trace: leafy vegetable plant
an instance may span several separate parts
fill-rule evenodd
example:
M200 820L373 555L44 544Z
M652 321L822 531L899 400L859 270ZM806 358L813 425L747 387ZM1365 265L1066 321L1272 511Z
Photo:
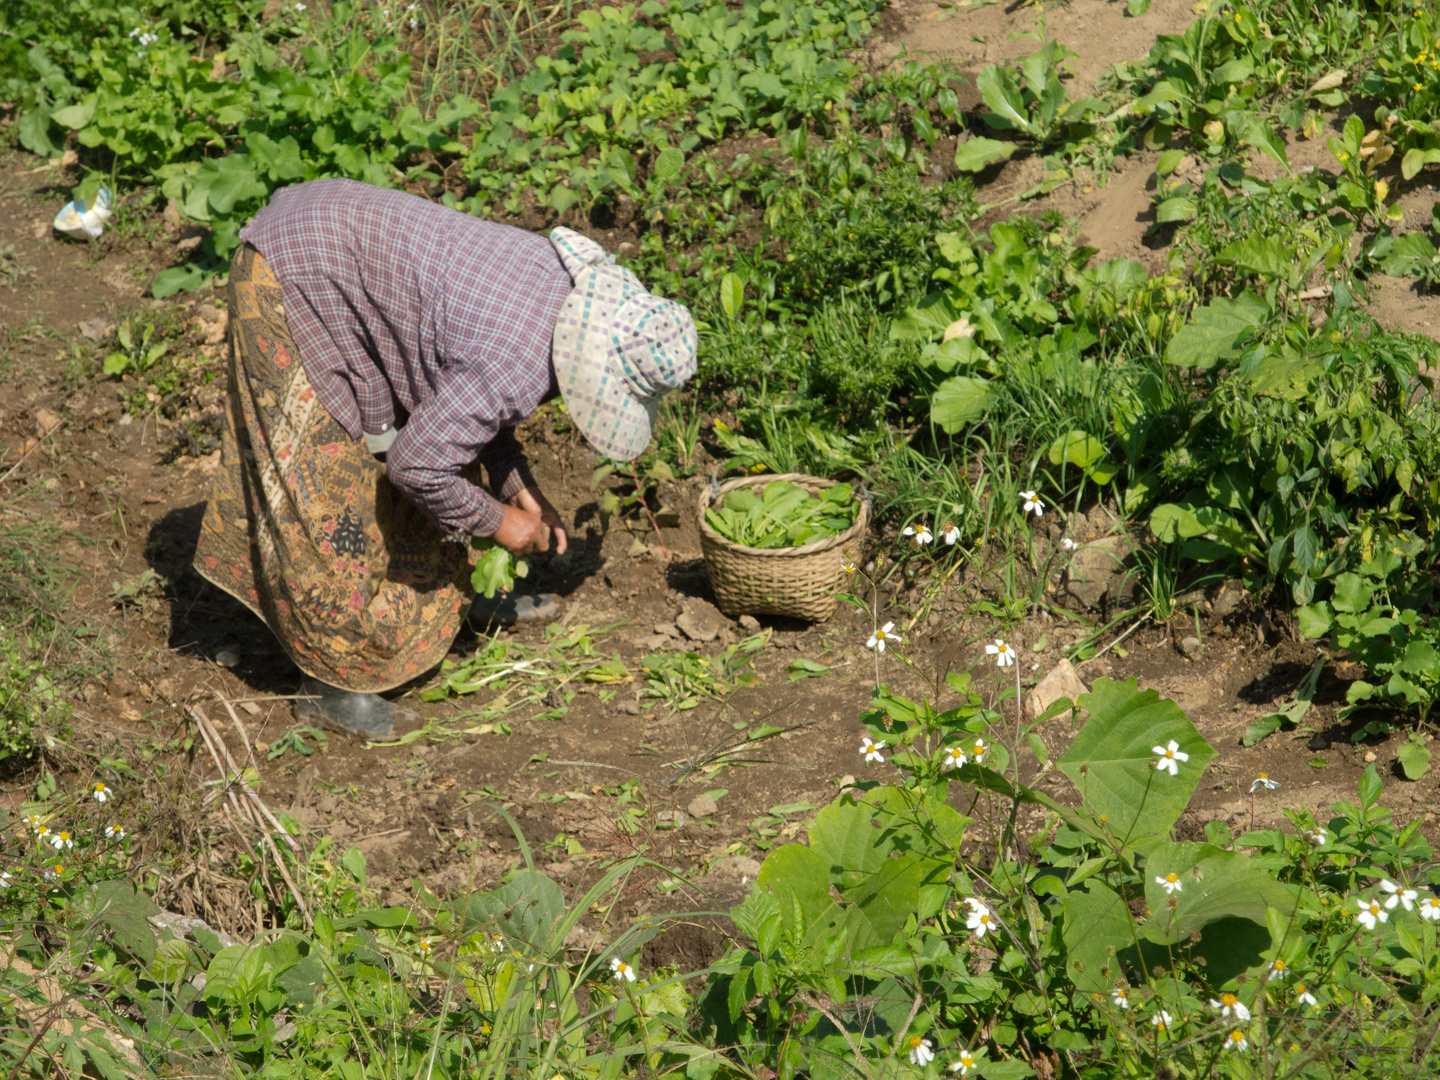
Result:
M849 485L837 484L816 495L789 481L773 481L759 495L744 486L728 492L720 506L707 509L706 519L711 528L733 542L754 548L770 548L799 546L843 532L854 523L857 503L856 497Z

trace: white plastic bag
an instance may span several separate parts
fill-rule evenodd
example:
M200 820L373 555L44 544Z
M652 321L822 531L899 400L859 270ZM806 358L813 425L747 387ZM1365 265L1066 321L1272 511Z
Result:
M100 187L92 205L88 206L85 200L77 199L67 204L56 216L53 223L56 231L78 240L97 240L103 233L104 223L112 217L112 193L107 187Z

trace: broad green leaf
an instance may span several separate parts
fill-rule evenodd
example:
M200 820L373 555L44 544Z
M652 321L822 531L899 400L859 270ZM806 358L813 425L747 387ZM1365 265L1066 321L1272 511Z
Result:
M1339 575L1335 580L1334 592L1331 602L1335 611L1353 614L1358 614L1369 609L1373 593L1373 583L1357 574L1347 572Z
M669 181L678 176L682 169L685 161L685 154L677 148L671 147L662 151L656 158L651 174L662 181Z
M1397 276L1423 272L1437 264L1437 248L1422 232L1411 232L1395 238L1389 254L1381 261L1385 272Z
M1296 610L1297 623L1301 633L1307 638L1316 639L1327 636L1333 624L1329 606L1323 603L1302 606Z
M954 434L981 419L995 399L996 395L990 381L971 376L959 375L945 379L931 396L931 420L947 434Z
M1156 169L1157 174L1161 176L1167 176L1175 171L1185 156L1185 151L1181 149L1170 149L1161 153L1157 162Z
M1408 780L1415 781L1421 779L1428 771L1430 765L1432 753L1428 748L1414 742L1407 741L1400 746L1397 752L1397 759L1405 776Z
M1007 1059L984 1059L979 1064L978 1071L983 1080L1024 1080L1035 1075L1035 1070L1018 1057L1012 1057ZM1148 6L1149 0L1131 0L1131 4L1139 2Z
M1111 950L1120 951L1133 942L1133 929L1128 911L1121 897L1103 882L1093 878L1086 882L1084 889L1072 889L1064 896L1062 934L1067 951L1066 974L1080 991L1103 993L1113 988L1117 980L1116 960Z
M810 850L822 860L831 881L835 882L843 891L880 868L894 849L894 841L886 836L885 830L875 828L872 823L876 815L875 808L866 803L855 803L843 798L822 809L809 829Z
M216 213L229 216L239 203L261 198L269 194L269 188L259 177L246 154L237 152L220 159L213 167L203 169L195 175L194 182L197 188L203 188L209 208Z
M830 895L829 861L810 848L800 844L788 844L777 848L765 859L755 883L756 890L771 892L777 901L783 920L794 929L797 913L808 926L834 905Z
M472 538L472 546L480 553L473 568L471 582L475 592L488 599L493 598L497 592L513 589L517 575L513 557L510 552L489 538Z
M1106 452L1104 444L1094 436L1079 430L1074 430L1054 440L1048 450L1048 458L1052 464L1058 465L1063 461L1069 464L1086 470L1104 458Z
M1175 366L1207 370L1236 355L1239 341L1263 323L1270 313L1269 305L1263 299L1243 291L1234 299L1217 298L1208 305L1195 309L1189 322L1171 339L1165 354L1166 362Z
M1271 125L1253 113L1247 113L1245 122L1239 136L1241 141L1259 150L1273 159L1290 173L1290 169L1284 141L1274 130Z
M976 79L976 87L986 105L992 112L984 118L991 126L1013 128L1033 134L1032 126L1025 112L1023 101L1018 91L1012 86L1006 72L994 64L982 69Z
M1216 754L1173 700L1162 700L1154 689L1141 691L1135 678L1122 683L1103 677L1077 703L1091 715L1058 764L1075 785L1088 806L1107 820L1108 830L1128 844L1140 844L1147 838L1166 833L1184 811L1208 763ZM1173 740L1188 759L1178 763L1176 776L1156 767L1156 747L1166 747Z
M98 102L98 96L93 95L81 103L54 110L50 117L57 123L72 130L78 130L90 123L95 114Z
M1156 221L1160 224L1168 224L1188 221L1194 218L1198 209L1198 204L1195 198L1187 195L1166 198L1158 204L1156 210Z
M1212 71L1210 77L1212 82L1221 85L1244 82L1252 76L1254 69L1253 62L1247 57L1227 61L1220 65Z
M154 955L147 967L148 972L155 982L168 986L176 983L190 968L190 950L185 941L179 938L172 938L165 941L157 943Z
M956 168L965 172L978 172L995 163L1009 159L1019 147L1015 144L988 138L975 136L958 145L955 155L954 162Z
M157 274L151 285L151 296L157 299L164 299L181 292L193 292L204 286L210 276L199 265L187 264L182 266L166 269Z
M736 319L742 311L744 303L744 281L736 274L732 272L724 275L720 281L719 294L721 305L727 317L732 320Z
M1440 164L1440 148L1430 149L1424 149L1413 147L1403 155L1401 166L1401 172L1404 179L1408 180L1413 179L1427 164ZM56 118L60 116L57 111Z
M891 944L908 917L916 911L925 870L922 859L914 853L905 853L898 857L884 860L878 869L847 891L846 896L859 907L882 944Z
M1267 927L1266 906L1288 911L1294 907L1294 896L1274 877L1274 870L1284 860L1224 851L1215 852L1210 845L1165 843L1152 853L1145 863L1146 902L1153 914L1143 928L1146 936L1158 943L1174 943L1220 919L1236 916ZM1155 878L1165 878L1173 872L1179 880L1179 888L1171 894ZM1173 912L1168 903L1173 899L1176 903Z
M961 313L956 307L948 292L933 292L892 322L890 332L891 340L932 340L940 338L947 327L956 321Z

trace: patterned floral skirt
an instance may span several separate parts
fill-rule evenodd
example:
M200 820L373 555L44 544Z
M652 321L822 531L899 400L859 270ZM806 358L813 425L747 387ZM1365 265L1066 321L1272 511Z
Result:
M264 256L247 245L235 257L229 284L230 341L228 387L220 464L204 517L194 565L202 576L242 602L266 622L300 669L323 682L354 691L377 692L403 684L438 664L451 644L471 595L468 553L462 545L444 541L442 533L388 483L382 463L332 419L313 391L286 322L279 283Z

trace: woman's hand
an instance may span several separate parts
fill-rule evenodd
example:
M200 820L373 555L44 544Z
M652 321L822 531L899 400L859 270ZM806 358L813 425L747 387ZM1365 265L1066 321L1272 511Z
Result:
M492 538L514 554L548 551L552 532L555 537L557 554L564 554L568 545L567 533L558 513L543 494L537 488L525 488L505 500L505 516L502 524Z

